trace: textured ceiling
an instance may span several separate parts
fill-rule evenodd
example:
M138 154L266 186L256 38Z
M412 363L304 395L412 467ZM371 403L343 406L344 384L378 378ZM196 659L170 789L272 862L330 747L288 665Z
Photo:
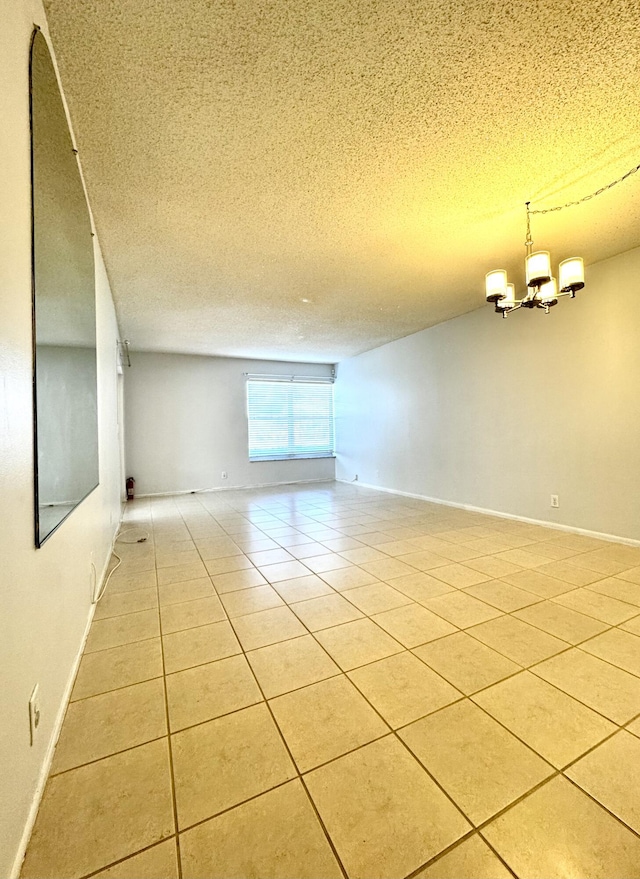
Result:
M640 18L635 0L201 0L45 0L51 34L70 108L95 219L114 292L122 331L135 349L332 362L481 306L485 271L501 266L521 280L526 199L540 209L588 194L640 162ZM586 205L532 219L535 245L551 250L553 261L580 254L588 264L640 244L640 173Z

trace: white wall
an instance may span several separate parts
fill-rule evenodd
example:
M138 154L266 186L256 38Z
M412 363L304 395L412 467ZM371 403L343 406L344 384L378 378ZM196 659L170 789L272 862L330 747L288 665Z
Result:
M521 311L504 320L486 307L340 363L336 386L337 478L361 482L448 501L640 540L640 248L586 268L586 288L575 300L563 299L550 313ZM550 509L550 494L559 494L560 509Z
M300 375L330 375L332 367L327 365L248 360L228 358L133 352L131 356L131 368L125 368L126 469L136 480L136 494L188 491L212 488L229 488L308 480L334 479L334 458L249 463L246 409L245 373ZM220 477L223 471L228 472L227 480Z
M31 31L35 21L47 33L42 5L34 0L2 0L0 39L0 163L2 198L0 202L0 731L0 876L10 876L46 758L55 722L90 614L90 558L93 553L99 574L106 561L119 516L116 404L116 321L108 283L100 253L96 246L100 484L39 550L34 549L33 500L31 274L28 66ZM35 683L40 685L42 718L35 746L29 744L28 701Z

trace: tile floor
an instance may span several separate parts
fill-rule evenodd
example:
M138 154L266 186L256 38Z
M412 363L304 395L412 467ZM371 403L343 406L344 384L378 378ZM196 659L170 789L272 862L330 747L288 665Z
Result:
M117 551L123 557L95 614L23 869L23 877L100 877L104 879L230 879L363 879L520 877L524 879L630 879L640 875L640 549L335 483L301 486L138 500L128 505Z

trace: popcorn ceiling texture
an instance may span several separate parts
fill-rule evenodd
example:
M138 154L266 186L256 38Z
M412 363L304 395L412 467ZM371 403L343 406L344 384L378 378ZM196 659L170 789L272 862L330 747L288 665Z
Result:
M526 199L539 209L578 198L621 175L640 161L640 21L637 0L274 0L45 0L50 28L123 333L136 349L333 362L483 305L484 272L503 266L521 284ZM588 204L532 220L534 241L557 261L576 253L590 263L640 244L640 174Z

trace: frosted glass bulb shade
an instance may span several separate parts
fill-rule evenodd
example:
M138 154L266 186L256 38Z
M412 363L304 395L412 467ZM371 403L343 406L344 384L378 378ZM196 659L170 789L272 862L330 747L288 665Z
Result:
M561 262L559 266L559 285L562 292L574 292L584 287L584 264L582 258L570 258Z
M496 270L488 273L485 278L486 298L486 302L497 302L505 297L507 293L507 272L504 270Z
M504 299L496 303L497 307L502 310L510 309L515 307L515 284L507 284L507 291Z
M543 306L551 306L557 304L557 283L555 278L551 278L548 282L542 285L536 298Z
M551 268L550 253L546 251L539 251L528 255L526 258L526 282L529 287L539 286L549 281L551 277Z

